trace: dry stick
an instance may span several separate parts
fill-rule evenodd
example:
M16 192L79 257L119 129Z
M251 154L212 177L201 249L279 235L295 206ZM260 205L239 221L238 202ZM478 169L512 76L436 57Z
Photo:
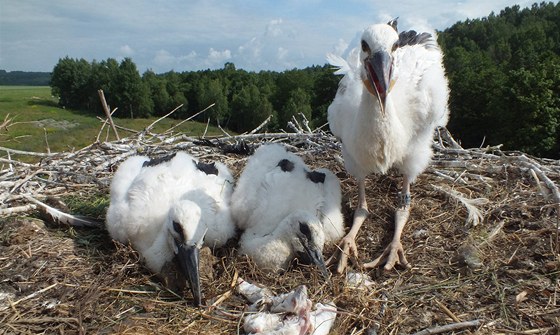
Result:
M218 124L218 127L222 132L224 134L228 137L230 138L233 136L228 133Z
M461 320L453 313L442 303L436 299L435 298L435 302L442 311L447 315L454 321L457 322L461 322Z
M225 300L232 294L233 290L237 284L238 274L237 270L235 270L234 275L230 284L230 289L221 295L211 306L211 307L215 307L222 303Z
M0 163L8 163L10 166L10 170L13 171L12 163L13 164L15 164L20 165L26 167L31 167L34 165L10 159L0 158ZM8 154L9 156L9 153Z
M99 139L102 132L104 128L109 121L109 119L105 119L104 121L103 119L103 123L100 129L96 139L96 142L99 142ZM110 114L111 116L116 112L117 108L115 108ZM101 119L100 117L97 118Z
M41 169L42 170L38 170L27 176L21 181L16 184L9 192L11 195L16 190L26 183L31 179L37 175L37 174L44 173L45 171Z
M540 167L530 161L529 157L522 155L518 157L522 164L529 168L533 173L537 175L539 179L543 181L548 188L550 189L551 193L552 199L556 206L557 217L556 228L556 251L560 250L560 192L558 188L552 180L544 173ZM537 183L540 188L540 185L537 181Z
M150 131L153 127L156 124L162 120L166 118L182 107L183 107L183 104L181 104L167 114L163 116L156 120L146 127L143 131L143 133L146 133Z
M442 326L439 326L422 330L422 331L412 334L414 335L425 335L438 334L446 332L453 331L465 328L472 327L478 327L480 324L480 320L474 320L470 321L467 321L450 324Z
M44 157L48 157L58 154L56 153L42 153L26 151L19 150L2 147L0 147L0 150L5 151L12 154L16 154L33 156Z
M197 113L186 119L180 122L176 125L170 128L163 133L161 134L165 134L170 132L174 129L186 122L193 119L194 118L207 110L215 106L215 103L212 103L212 104Z
M266 119L258 126L250 132L248 133L250 134L254 134L266 125L271 119L272 115L269 115L267 119Z
M206 136L207 132L209 128L209 125L210 119L209 117L206 123L205 129L202 135L203 140Z
M14 302L10 302L9 306L0 307L0 311L3 311L9 308L13 308L16 305L23 301L31 299L42 293L43 293L53 288L58 285L58 282L47 287L28 295Z
M104 95L103 90L99 89L98 92L101 102L103 109L116 136L117 140L120 140L117 130L113 121L112 118L110 111L105 99Z
M26 205L16 207L12 207L0 209L0 216L9 216L13 214L18 213L27 212L36 209L36 205L30 204Z
M43 128L44 131L45 141L48 155L49 154L51 153L48 141L48 138L46 128Z
M558 188L550 178L544 173L540 167L530 161L525 155L522 155L517 158L521 161L521 165L523 165L531 169L536 173L540 180L542 180L550 190L552 194L554 202L557 204L560 204L560 192Z

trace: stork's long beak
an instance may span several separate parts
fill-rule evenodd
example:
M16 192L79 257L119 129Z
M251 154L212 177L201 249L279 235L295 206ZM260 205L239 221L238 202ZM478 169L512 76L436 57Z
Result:
M313 243L307 240L301 241L307 254L314 264L320 268L322 276L326 279L330 278L330 274L326 266L323 258L322 251Z
M191 246L187 246L183 244L179 244L178 249L177 256L181 271L186 278L189 283L193 296L196 306L201 305L201 292L200 288L199 267L199 247L196 245Z
M366 87L371 94L376 96L380 104L382 113L385 112L386 97L390 89L390 83L392 60L391 55L384 51L380 51L373 54L364 60L364 64L368 80L363 81Z

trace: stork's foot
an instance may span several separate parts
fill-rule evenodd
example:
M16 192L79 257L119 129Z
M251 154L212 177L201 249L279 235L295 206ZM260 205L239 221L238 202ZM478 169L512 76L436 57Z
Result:
M340 250L340 257L337 268L337 273L343 273L347 266L349 256L353 256L356 260L358 257L358 252L354 236L346 235L339 243L338 247Z
M381 264L385 264L384 267L385 270L389 270L393 269L396 265L400 265L406 268L411 268L411 266L408 262L405 255L404 250L400 241L394 241L387 246L382 255L377 258L371 262L362 265L366 268L374 268L380 266Z

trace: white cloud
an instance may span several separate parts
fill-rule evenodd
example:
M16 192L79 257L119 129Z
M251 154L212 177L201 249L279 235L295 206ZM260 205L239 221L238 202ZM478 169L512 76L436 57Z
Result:
M131 56L135 54L135 51L128 45L124 45L120 47L119 51L122 56L127 57Z
M276 19L272 20L267 24L264 36L269 36L276 37L280 36L282 34L282 30L279 26L283 23L281 17L280 19Z
M224 62L231 59L232 58L230 50L226 49L222 51L219 51L212 48L210 48L206 62L209 66L218 66L223 65Z
M169 66L173 66L176 62L176 57L167 51L162 49L157 51L154 58L153 59L154 63L160 67Z
M282 47L279 47L277 51L277 60L281 61L285 61L287 57L288 53L288 50Z
M348 46L353 47L359 43L359 33L368 24L387 21L398 15L400 30L427 30L431 28L442 30L459 20L485 16L517 3L523 8L531 5L535 0L463 0L451 2L444 0L401 1L397 4L385 1L355 0L344 2L313 0L281 2L273 1L259 2L234 0L226 2L216 0L196 1L169 0L156 2L147 0L126 1L99 0L95 2L63 0L51 2L39 0L3 1L0 13L0 29L3 33L0 39L0 68L10 71L51 71L58 59L67 56L86 60L131 57L141 71L150 68L157 72L198 70L208 68L219 68L227 61L234 62L237 67L249 70L282 70L293 67L301 68L315 64L324 64L326 53L333 52L338 54Z

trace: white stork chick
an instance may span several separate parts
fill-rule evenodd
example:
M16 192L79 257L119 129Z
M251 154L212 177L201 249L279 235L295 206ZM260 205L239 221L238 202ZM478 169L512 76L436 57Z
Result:
M365 177L372 173L386 173L392 166L401 172L404 178L400 203L395 216L395 232L391 242L379 258L363 266L376 267L384 262L387 270L393 268L395 264L408 265L400 239L402 232L410 211L410 185L428 165L432 155L431 147L435 128L446 125L448 118L448 84L442 62L443 55L434 37L428 33L419 34L414 31L397 32L396 18L387 24L378 24L367 27L362 34L361 47L353 50L346 61L338 57L329 55L330 64L340 67L336 74L344 74L335 97L328 109L328 118L331 131L341 142L345 166L348 172L356 178L358 183L358 204L351 229L341 241L342 252L338 267L338 272L344 271L350 253L357 257L355 238L368 213L365 192Z
M156 273L160 272L165 264L175 260L178 264L179 269L189 283L196 305L201 305L199 273L199 250L202 244L212 247L224 245L236 232L229 208L229 204L234 180L228 168L220 163L204 164L183 152L178 152L167 157L151 160L144 156L135 156L128 159L120 165L112 180L111 189L111 199L106 218L106 225L111 237L123 243L130 243L140 254L148 269Z
M329 276L324 262L322 252L324 244L337 242L344 235L343 219L341 211L341 199L340 182L334 174L327 169L310 170L299 156L289 152L280 144L262 145L249 159L232 196L231 210L238 227L244 231L240 239L240 252L252 258L259 267L271 271L285 270L294 258L303 256L304 260L311 261L319 266L324 276Z

